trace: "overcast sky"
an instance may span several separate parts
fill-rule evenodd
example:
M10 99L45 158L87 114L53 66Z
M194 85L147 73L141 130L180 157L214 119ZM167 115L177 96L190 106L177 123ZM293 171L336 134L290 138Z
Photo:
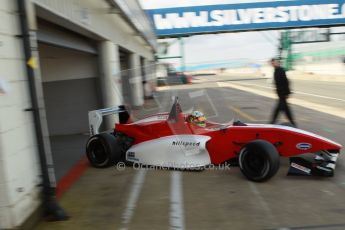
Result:
M201 63L208 62L212 63L218 61L224 61L235 59L247 59L251 61L263 60L267 60L277 54L277 46L279 33L275 31L268 31L264 32L229 33L220 34L200 35L186 38L185 45L185 51L186 63ZM239 3L250 2L266 2L270 0L249 1L251 0L170 0L140 0L141 3L144 9L168 8L185 6L206 5ZM179 47L175 44L169 48L169 55L179 55ZM166 61L169 62L175 63L179 61L170 59Z

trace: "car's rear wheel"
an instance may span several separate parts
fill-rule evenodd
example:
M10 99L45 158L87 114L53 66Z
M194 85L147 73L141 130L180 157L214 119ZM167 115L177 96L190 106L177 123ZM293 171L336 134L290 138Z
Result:
M114 165L120 161L122 156L122 152L120 147L118 141L113 135L105 133L101 133L103 134L98 134L91 137L90 138L87 143L86 148L86 154L89 161L93 167L100 168L104 168L109 166Z
M276 148L270 143L266 141L262 140L255 140L245 145L242 149L239 156L239 162L240 168L243 174L251 181L260 182L268 180L276 174L279 168L280 162L280 157L278 152Z

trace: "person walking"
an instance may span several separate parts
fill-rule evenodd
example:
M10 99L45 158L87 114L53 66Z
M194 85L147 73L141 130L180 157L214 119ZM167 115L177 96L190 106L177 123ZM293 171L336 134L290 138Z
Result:
M271 64L274 69L274 80L278 97L278 101L276 106L273 112L271 120L271 124L275 123L277 118L280 111L285 112L286 115L292 125L297 126L293 118L293 116L288 104L287 101L288 98L291 93L288 79L287 78L285 70L280 66L280 62L277 58L272 58L271 60Z

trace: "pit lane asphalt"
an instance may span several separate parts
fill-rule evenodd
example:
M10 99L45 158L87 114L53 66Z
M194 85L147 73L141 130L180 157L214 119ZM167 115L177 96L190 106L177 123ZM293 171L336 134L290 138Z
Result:
M340 156L337 164L335 177L331 178L297 177L286 177L288 159L282 159L281 167L277 175L270 181L263 183L255 183L247 181L242 175L237 167L229 170L208 170L201 172L181 172L182 193L180 197L182 212L176 215L181 215L185 229L345 229L345 222L344 218L345 210L345 158ZM149 170L140 178L139 171L132 168L121 170L112 167L107 169L98 169L90 168L61 199L61 204L72 217L68 222L42 222L36 229L176 229L182 229L177 226L172 225L172 197L171 182L173 172L165 170ZM275 103L274 99L260 96L247 92L227 87L219 87L216 82L204 81L197 84L185 86L174 86L159 92L157 96L162 111L167 108L170 103L172 95L178 95L183 109L191 109L195 101L190 99L190 92L194 92L193 96L203 93L197 107L203 110L213 121L226 122L235 117L247 122L258 123L266 123L270 116ZM345 119L297 106L291 105L300 128L317 133L345 145L344 130ZM152 100L137 116L150 113L155 110L156 102ZM248 81L235 81L239 84ZM213 105L210 109L209 100ZM327 90L326 85L323 90Z

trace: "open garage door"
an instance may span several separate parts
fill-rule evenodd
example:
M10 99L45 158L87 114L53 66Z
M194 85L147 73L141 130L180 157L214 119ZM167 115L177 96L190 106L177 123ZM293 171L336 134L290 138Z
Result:
M40 62L42 75L44 98L53 157L55 168L56 177L59 181L84 155L84 147L88 137L88 111L101 108L101 100L99 96L98 65L98 56L87 53L53 46L45 44L39 43Z
M99 108L101 104L101 98L99 98L98 69L98 62L96 42L90 39L44 20L38 18L38 35L40 60L43 86L49 130L50 135L54 136L59 135L63 135L78 134L88 132L88 123L87 112Z
M100 108L102 104L100 94L97 48L97 42L46 21L38 19L38 45L44 96L48 126L49 131L56 176L58 181L62 179L70 170L73 166L81 160L84 155L86 142L88 137L88 111Z
M43 44L39 44L40 57L43 85L49 130L50 135L62 135L79 134L88 132L88 111L100 108L100 98L98 97L97 56L71 50L51 46Z

